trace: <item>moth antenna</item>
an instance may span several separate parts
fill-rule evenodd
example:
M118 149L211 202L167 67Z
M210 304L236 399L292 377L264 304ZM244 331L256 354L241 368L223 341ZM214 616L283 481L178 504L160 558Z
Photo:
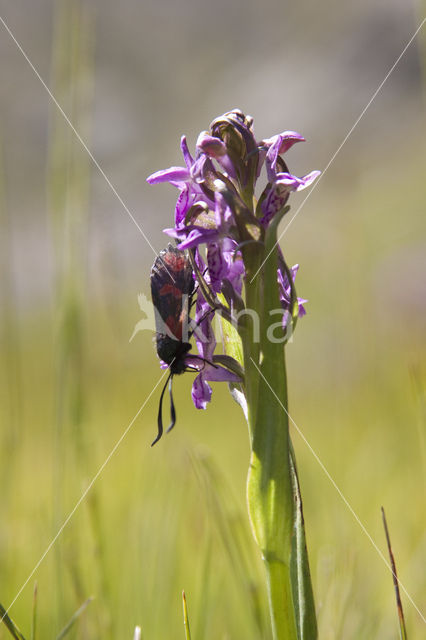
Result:
M172 387L173 376L171 374L170 378L169 387L170 402L170 406L171 422L167 430L167 434L173 428L176 422L176 414L174 402L173 400Z
M158 420L157 419L158 428L158 432L157 436L153 442L152 441L151 447L155 445L162 436L163 432L162 409L163 397L168 383L172 376L172 373L170 373L167 378L162 390L159 403Z

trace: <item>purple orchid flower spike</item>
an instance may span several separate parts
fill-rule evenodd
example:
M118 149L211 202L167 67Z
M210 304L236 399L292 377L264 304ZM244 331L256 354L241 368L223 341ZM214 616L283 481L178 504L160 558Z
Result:
M253 132L253 120L236 109L214 120L209 131L202 131L197 140L194 156L190 153L185 136L181 137L181 149L185 166L175 166L154 173L147 179L150 184L167 182L180 190L175 209L175 226L164 230L166 234L175 239L179 250L192 255L195 281L200 280L196 306L195 323L200 325L194 334L199 355L186 354L185 363L199 371L193 386L192 397L197 408L205 408L211 397L210 381L221 381L235 382L235 372L217 364L217 345L212 323L215 313L221 313L232 323L234 314L245 306L242 297L243 285L246 274L245 247L253 242L264 242L264 236L271 222L286 204L291 193L309 187L319 174L317 170L300 177L291 174L282 157L294 144L304 141L304 137L295 131L285 131L257 142ZM280 303L284 311L283 325L287 324L295 301L294 280L298 267L288 270L280 253L280 267L277 273ZM267 182L257 204L254 196L256 183L264 166ZM304 300L297 297L299 317L305 314ZM205 340L198 338L204 333Z

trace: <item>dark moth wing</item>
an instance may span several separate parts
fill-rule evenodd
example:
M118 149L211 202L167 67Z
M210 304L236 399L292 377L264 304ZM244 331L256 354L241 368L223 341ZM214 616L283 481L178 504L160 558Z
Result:
M169 244L166 250L161 251L155 261L151 271L151 292L155 313L157 337L157 349L159 357L169 365L176 361L189 350L188 340L188 325L189 309L191 304L194 287L192 268L188 259L184 252Z
M168 384L169 389L171 413L171 420L168 430L172 429L176 421L176 413L173 400L172 389L173 375L183 373L186 369L185 356L190 349L188 321L194 287L194 282L190 263L184 252L169 244L167 249L163 250L156 259L151 271L151 292L155 313L157 354L168 365L170 371L160 397L158 417L158 433L153 445L161 438L163 432L162 405L164 394Z

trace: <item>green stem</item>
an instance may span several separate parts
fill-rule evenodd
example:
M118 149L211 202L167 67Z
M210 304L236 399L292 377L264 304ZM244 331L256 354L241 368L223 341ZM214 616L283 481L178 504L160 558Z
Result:
M289 567L283 563L277 562L270 562L265 561L267 576L267 581L269 604L270 608L273 638L289 640L297 639L297 634L296 625L292 622L294 619L294 610L290 571Z
M294 454L289 435L287 384L284 344L288 340L280 323L272 322L277 309L281 309L277 276L278 266L286 274L291 286L291 312L293 329L297 318L297 297L292 281L292 275L276 247L277 226L289 207L285 207L273 220L257 241L247 240L252 223L249 209L241 211L240 232L244 240L240 245L245 268L245 304L238 308L238 325L237 332L224 321L221 327L226 340L225 352L235 358L244 368L243 384L251 450L247 487L247 504L253 535L260 549L265 566L273 640L317 640L316 618L305 536L301 495Z
M289 464L288 417L274 397L276 393L286 407L286 383L282 376L285 371L285 366L275 359L272 363L275 367L275 379L266 377L271 363L266 362L264 357L259 373L251 362L251 375L246 366L246 381L256 375L258 379L258 395L256 411L249 414L249 420L252 424L252 449L247 487L248 508L254 536L260 548L266 569L271 620L274 640L297 640L296 608L293 599L291 568L292 541L294 528L294 505ZM275 387L273 395L266 381Z
M253 330L253 320L249 315L241 329L244 354L245 381L248 409L249 431L251 443L251 455L247 486L248 509L254 536L264 559L267 579L273 636L274 640L298 640L291 576L291 558L294 523L294 506L289 451L288 417L283 407L287 408L287 386L283 345L270 340L267 331L269 318L268 311L279 307L277 276L277 252L273 253L257 277L253 278L277 230L272 229L263 249L255 255L251 252L245 261L246 271L246 307L255 311L260 320L260 343L256 342Z

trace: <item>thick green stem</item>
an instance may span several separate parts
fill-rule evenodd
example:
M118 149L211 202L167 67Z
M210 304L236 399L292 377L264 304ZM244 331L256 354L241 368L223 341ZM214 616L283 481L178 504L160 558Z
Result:
M252 228L249 194L245 194L247 209L241 209L240 232L245 241L240 244L245 268L245 305L238 309L238 326L237 331L225 322L222 328L226 337L226 353L236 358L244 367L244 391L247 414L251 452L247 486L248 511L254 537L260 549L265 565L273 636L274 640L315 640L317 636L315 611L305 538L301 497L294 456L289 435L287 384L284 345L286 336L280 322L276 323L276 312L281 309L277 276L278 265L291 284L293 276L276 248L277 228L280 220L288 209L283 209L271 222L266 231L255 227L260 234L258 239L250 239L248 227ZM292 328L297 318L297 297L293 286L291 292Z
M271 614L272 631L274 639L298 639L295 622L293 625L294 615L294 610L290 570L288 566L279 562L269 562L265 561L265 565L267 574L267 582L269 603Z
M273 253L257 277L253 278L268 247L268 240L263 250L255 258L250 252L250 260L245 261L246 269L246 300L247 308L255 311L260 320L260 343L253 331L253 320L249 315L241 328L244 356L245 379L248 409L249 429L251 444L251 456L247 487L248 509L254 536L260 548L266 567L273 636L274 640L298 640L297 629L291 578L291 558L294 523L294 502L290 468L288 422L288 416L282 407L287 407L287 387L283 344L270 339L268 332L269 310L278 308L279 302L277 279L277 254Z
M251 360L251 374L246 375L246 379L254 376L258 378L258 399L256 409L250 413L250 401L248 404L252 448L247 486L248 508L254 536L260 548L266 568L271 619L274 640L297 640L296 611L293 596L291 565L292 540L294 528L294 505L289 464L288 431L287 417L277 401L267 383L267 372L270 367L263 359L259 373ZM276 376L271 385L275 393L281 390L280 397L282 402L285 398L285 384L280 375L285 367L275 360ZM276 384L281 378L281 384Z

